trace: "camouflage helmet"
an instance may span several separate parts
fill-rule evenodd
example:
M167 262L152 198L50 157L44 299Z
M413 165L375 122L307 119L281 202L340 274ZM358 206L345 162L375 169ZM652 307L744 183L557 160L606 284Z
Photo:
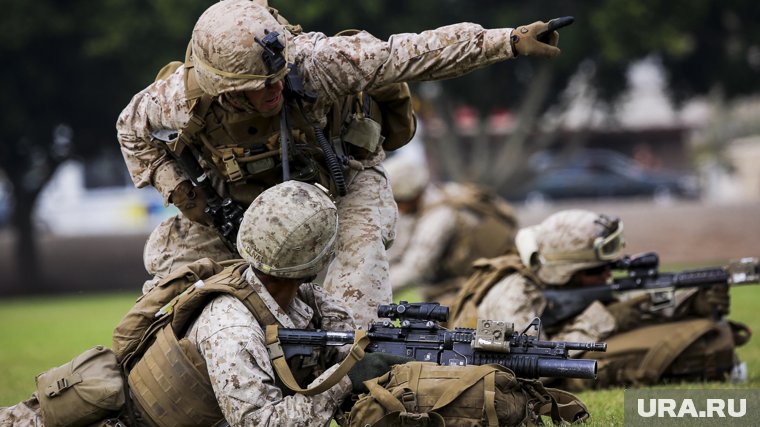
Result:
M245 212L237 238L237 248L243 259L259 271L272 276L286 278L306 278L317 274L331 261L336 241L338 223L337 208L325 192L316 186L302 182L290 180L267 189L256 198Z
M214 96L227 92L257 90L264 88L267 81L277 81L287 74L287 64L278 70L270 72L262 56L264 49L255 39L263 39L268 32L277 32L279 41L285 46L284 54L287 59L288 32L266 6L250 0L225 0L216 3L207 9L198 20L193 30L191 44L191 55L193 67L198 84L204 93Z
M402 155L396 155L387 159L384 163L390 182L395 201L408 201L414 199L426 188L430 181L430 175L427 166L424 161L419 161L415 158Z
M555 213L541 223L535 230L535 240L539 263L537 275L545 283L556 285L566 285L576 272L602 265L619 257L624 246L622 222L617 218L580 209L572 209Z

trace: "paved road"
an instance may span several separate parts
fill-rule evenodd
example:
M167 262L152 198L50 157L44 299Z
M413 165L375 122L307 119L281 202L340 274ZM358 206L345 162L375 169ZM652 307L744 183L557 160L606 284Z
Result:
M677 203L666 205L654 205L648 202L607 202L603 203L569 203L538 208L516 207L522 225L536 224L552 213L565 208L578 207L620 216L624 220L628 253L657 250L663 263L708 262L718 263L743 256L760 256L760 203L725 205L707 205L699 203ZM33 290L27 285L13 263L12 248L12 234L7 231L0 231L0 296L24 293L89 292L114 289L138 291L147 277L142 264L142 250L146 235L104 236L65 238L47 235L40 238L45 284Z

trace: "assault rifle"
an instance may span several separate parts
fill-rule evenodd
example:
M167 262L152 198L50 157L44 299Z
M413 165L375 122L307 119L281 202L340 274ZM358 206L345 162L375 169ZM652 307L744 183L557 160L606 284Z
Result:
M242 221L245 209L228 197L221 197L213 186L190 147L184 146L179 147L182 143L178 141L178 132L171 130L159 130L152 133L152 137L166 145L166 151L173 157L188 176L194 186L202 189L207 197L207 204L205 211L212 219L213 225L220 234L221 239L230 250L237 253L236 241L239 228ZM171 146L175 144L180 148L179 155Z
M613 270L626 270L626 276L614 278L612 283L596 286L573 288L563 288L544 290L543 294L547 302L546 308L540 317L549 327L560 323L579 314L595 301L606 304L616 301L619 294L624 292L641 291L649 294L651 310L654 311L673 306L675 290L684 288L707 287L722 284L734 285L756 283L760 282L760 263L758 258L744 258L730 263L724 267L705 268L672 273L658 272L659 258L654 251L633 256L626 256L609 264Z
M380 352L410 357L418 361L436 362L440 365L468 365L499 364L510 369L520 378L557 377L595 379L597 371L597 360L571 359L568 355L569 350L594 351L606 351L606 342L578 342L546 341L539 339L541 322L537 317L520 333L515 330L513 324L502 321L480 320L477 329L465 328L445 329L436 322L447 322L449 308L435 303L410 303L401 300L400 304L379 305L378 316L389 320L370 322L366 332L369 342L365 352ZM354 342L355 333L316 330L286 329L278 328L278 338L286 360L299 355L307 358L318 357L321 351L330 346L340 346ZM535 335L527 335L530 329L535 329Z

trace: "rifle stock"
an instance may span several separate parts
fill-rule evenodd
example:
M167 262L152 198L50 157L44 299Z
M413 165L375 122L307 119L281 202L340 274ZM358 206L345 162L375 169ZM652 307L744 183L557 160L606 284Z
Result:
M367 329L368 345L365 352L381 352L410 357L418 361L434 362L440 365L479 365L497 363L510 369L519 377L529 378L552 377L594 379L597 372L597 360L570 358L568 352L572 350L593 351L606 351L606 343L547 341L539 340L541 321L537 318L522 332L515 331L513 324L502 321L480 320L477 329L465 328L445 329L430 317L440 319L444 312L447 318L449 308L433 303L409 303L402 301L399 305L393 304L379 307L378 313L390 319L370 323ZM350 344L354 339L354 331L342 332L278 328L278 337L286 359L299 355L313 357L326 347ZM528 335L529 329L535 329L535 335ZM398 326L390 320L400 320Z

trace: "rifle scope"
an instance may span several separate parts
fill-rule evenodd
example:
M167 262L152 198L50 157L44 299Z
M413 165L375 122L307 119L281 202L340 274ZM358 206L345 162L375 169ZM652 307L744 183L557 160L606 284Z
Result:
M449 308L438 303L429 303L425 302L419 303L409 303L406 301L402 301L398 304L378 305L378 317L383 318L388 318L393 320L400 319L427 320L445 322L448 320Z

